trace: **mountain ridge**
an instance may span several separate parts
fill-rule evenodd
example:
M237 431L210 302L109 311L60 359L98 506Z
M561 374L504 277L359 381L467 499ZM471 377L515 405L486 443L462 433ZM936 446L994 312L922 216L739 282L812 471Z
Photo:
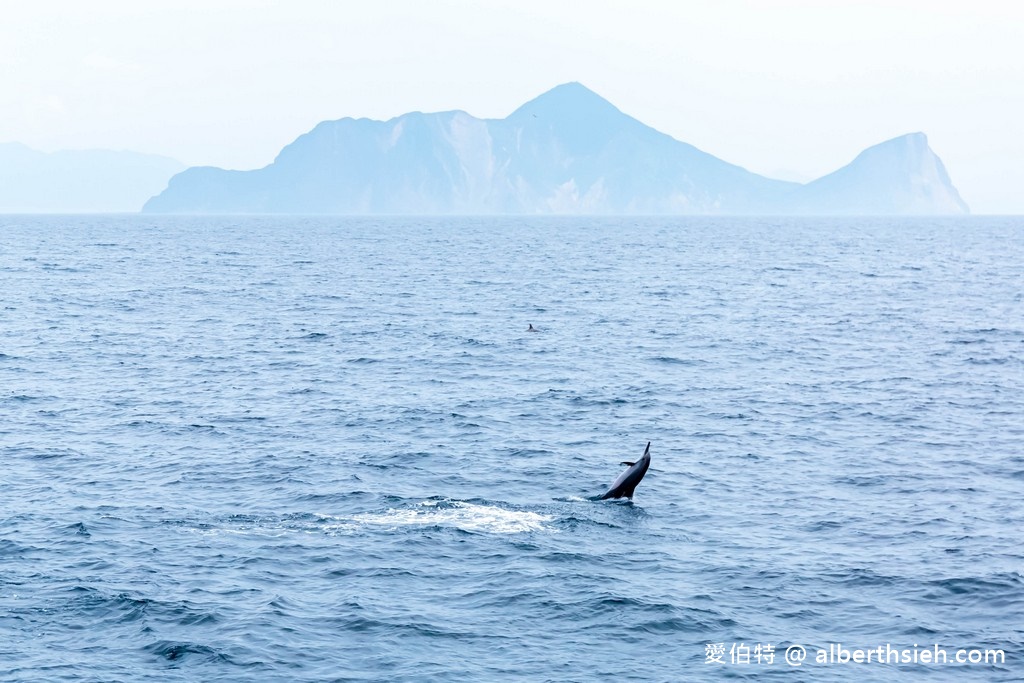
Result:
M933 213L969 213L969 209L950 180L943 162L931 149L924 132L914 132L895 137L863 150L846 166L802 186L795 206L807 214L828 206L832 213L849 215L864 212L879 214L915 214L937 206L942 210ZM850 186L861 186L862 201L853 204L849 195ZM878 190L880 185L889 188L889 193L881 194ZM870 202L863 199L863 194L874 199Z
M142 210L155 213L470 214L712 214L923 213L967 213L967 208L952 185L940 159L913 134L902 148L895 138L865 151L846 167L805 185L762 176L730 163L642 123L581 84L574 82L557 86L520 106L504 119L479 119L461 110L430 113L411 112L383 121L349 117L321 122L283 148L270 165L250 171L230 171L209 167L188 169L172 177L164 191L148 200Z

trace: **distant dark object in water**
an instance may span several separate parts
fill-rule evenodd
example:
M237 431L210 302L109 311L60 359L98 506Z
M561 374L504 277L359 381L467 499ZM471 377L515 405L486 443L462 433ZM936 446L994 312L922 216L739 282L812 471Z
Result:
M632 499L636 487L644 477L650 465L650 442L648 442L642 457L636 462L625 462L621 463L630 467L617 478L606 493L598 498L600 500L625 498Z
M532 323L530 323L528 328L527 331L530 332L539 332L539 330L538 329L533 327Z

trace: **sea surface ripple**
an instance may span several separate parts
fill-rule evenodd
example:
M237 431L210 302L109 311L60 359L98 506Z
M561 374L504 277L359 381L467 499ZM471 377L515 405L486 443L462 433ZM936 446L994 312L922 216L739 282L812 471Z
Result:
M904 679L1006 681L1024 679L1024 226L1020 219L422 218L0 216L0 679L15 681L534 681L766 679L855 681ZM813 651L832 642L848 647L997 648L1006 652L1005 665L815 664ZM633 503L590 502L651 440L653 464ZM775 646L775 663L708 663L709 644ZM797 642L813 654L798 670L786 664L781 652Z

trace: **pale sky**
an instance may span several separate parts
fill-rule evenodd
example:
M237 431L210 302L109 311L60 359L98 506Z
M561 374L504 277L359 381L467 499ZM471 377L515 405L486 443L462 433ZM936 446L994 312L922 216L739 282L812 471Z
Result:
M579 81L640 121L725 160L771 176L806 181L837 169L869 146L907 132L924 131L974 213L1024 213L1024 4L1002 0L709 0L705 2L478 0L361 1L301 0L90 0L5 2L0 20L0 142L18 141L44 151L90 148L128 149L171 156L187 164L246 169L268 165L280 149L320 121L350 116L385 119L410 111L464 110L479 117L502 118L526 101L562 82Z

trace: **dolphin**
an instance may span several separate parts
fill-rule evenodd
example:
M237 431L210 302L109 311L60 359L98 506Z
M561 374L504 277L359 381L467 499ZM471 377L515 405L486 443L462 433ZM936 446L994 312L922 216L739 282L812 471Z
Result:
M650 442L648 442L642 457L636 462L626 462L620 463L630 467L618 477L604 495L600 496L599 500L624 498L632 499L636 487L644 477L650 465Z

